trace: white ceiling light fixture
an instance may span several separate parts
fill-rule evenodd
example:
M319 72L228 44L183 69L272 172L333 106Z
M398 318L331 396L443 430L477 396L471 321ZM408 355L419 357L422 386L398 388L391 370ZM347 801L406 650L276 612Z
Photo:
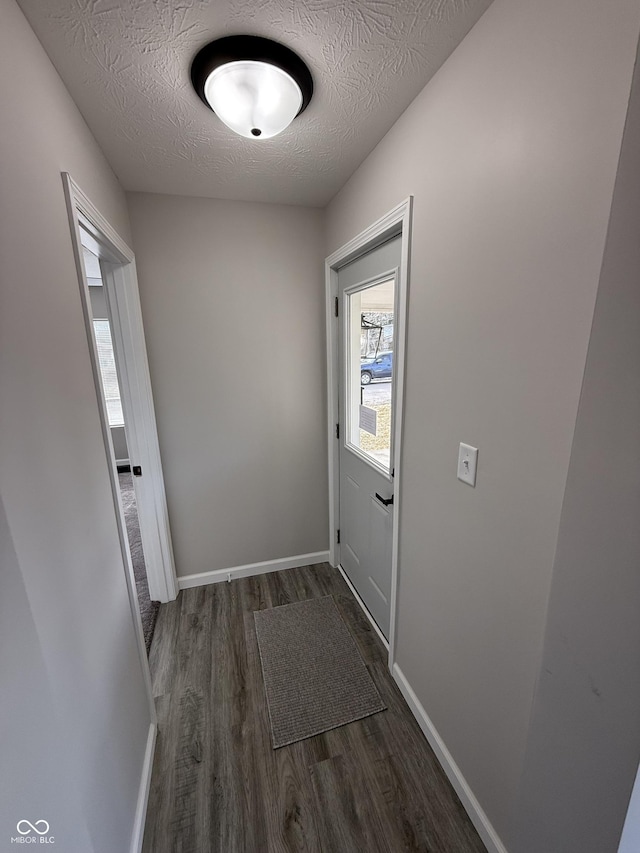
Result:
M290 49L272 40L253 36L228 36L209 43L196 54L191 67L191 79L196 92L202 100L231 130L249 139L269 139L280 133L306 108L313 94L313 80L305 63Z

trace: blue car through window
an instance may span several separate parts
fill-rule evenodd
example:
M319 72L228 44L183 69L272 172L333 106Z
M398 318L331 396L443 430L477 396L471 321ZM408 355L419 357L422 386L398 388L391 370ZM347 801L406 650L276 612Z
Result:
M373 379L388 378L392 376L393 360L393 352L380 353L375 359L368 359L361 361L361 385L368 385Z

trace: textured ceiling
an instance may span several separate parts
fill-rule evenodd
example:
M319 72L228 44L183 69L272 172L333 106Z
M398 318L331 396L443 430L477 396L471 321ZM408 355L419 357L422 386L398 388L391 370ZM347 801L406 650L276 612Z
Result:
M336 193L489 6L491 0L18 0L126 190L131 190L324 206ZM189 84L190 60L202 45L220 36L240 33L259 35L281 41L301 55L312 71L316 92L307 110L282 134L270 140L249 141L233 134L202 104Z

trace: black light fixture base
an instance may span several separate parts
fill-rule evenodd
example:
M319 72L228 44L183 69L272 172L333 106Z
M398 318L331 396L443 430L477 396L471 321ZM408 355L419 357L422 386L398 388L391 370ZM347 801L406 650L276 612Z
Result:
M282 69L294 79L300 88L302 95L302 103L298 115L304 111L311 99L313 92L313 79L307 66L297 54L280 43L262 37L241 35L223 37L204 46L194 57L191 67L191 78L195 91L203 102L211 109L204 93L205 83L212 72L217 68L230 62L243 61L255 61L268 63Z

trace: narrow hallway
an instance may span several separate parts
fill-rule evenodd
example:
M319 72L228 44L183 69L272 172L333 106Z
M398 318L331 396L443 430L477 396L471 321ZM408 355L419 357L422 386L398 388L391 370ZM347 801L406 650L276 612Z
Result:
M181 591L178 600L161 606L150 662L160 723L143 848L146 853L218 853L264 853L271 850L322 851L326 853L421 851L484 853L483 845L389 673L386 652L339 573L326 563ZM252 611L332 594L388 710L273 751Z

